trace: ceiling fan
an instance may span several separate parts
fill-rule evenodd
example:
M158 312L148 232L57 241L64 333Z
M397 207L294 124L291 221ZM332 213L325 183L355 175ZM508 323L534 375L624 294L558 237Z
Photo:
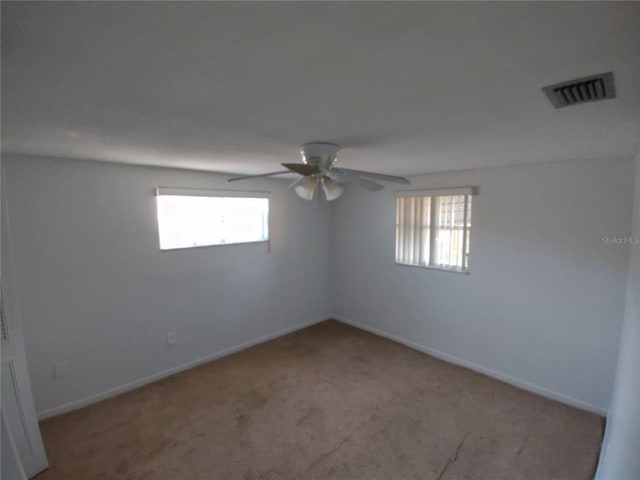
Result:
M304 143L301 148L302 159L303 163L281 163L288 170L261 174L236 177L227 180L231 182L260 177L279 175L293 172L302 176L290 185L300 197L306 200L312 200L319 184L320 184L327 200L336 200L343 192L343 187L339 184L353 184L370 191L378 191L385 187L373 180L405 184L411 183L405 177L386 175L365 171L334 167L337 161L337 155L341 147L335 144L322 142Z

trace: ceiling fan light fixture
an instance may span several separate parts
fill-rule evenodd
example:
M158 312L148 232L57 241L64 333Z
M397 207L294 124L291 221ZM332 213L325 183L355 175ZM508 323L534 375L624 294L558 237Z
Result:
M300 181L295 184L294 189L297 195L304 199L309 201L313 199L314 194L318 181L315 177L311 176L306 176L308 177L303 177Z
M343 194L344 188L334 181L324 176L321 181L323 190L325 194L327 201L331 201L337 199Z

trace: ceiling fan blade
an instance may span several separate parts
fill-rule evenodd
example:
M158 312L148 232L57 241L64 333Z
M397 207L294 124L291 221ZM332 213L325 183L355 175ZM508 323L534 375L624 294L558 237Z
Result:
M306 176L316 174L322 172L319 168L313 165L302 164L292 163L282 163L282 165L292 171L300 174Z
M290 171L282 171L278 172L274 172L262 174L241 176L230 178L226 181L231 182L249 179L254 178L271 176L276 175L278 175L290 173Z
M403 177L399 176L395 176L376 173L366 171L356 170L344 168L332 168L332 171L336 171L349 173L365 177L382 181L405 184L410 184L409 180Z
M357 175L336 169L331 169L325 173L328 177L337 182L342 183L347 183L356 185L365 189L369 191L378 191L384 188L384 186Z
M289 185L288 188L293 188L303 180L307 177L304 176L301 176Z

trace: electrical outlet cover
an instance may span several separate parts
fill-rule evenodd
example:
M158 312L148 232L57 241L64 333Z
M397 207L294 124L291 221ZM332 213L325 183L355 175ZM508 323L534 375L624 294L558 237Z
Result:
M64 361L59 361L61 362L56 362L54 369L54 379L61 379L65 377L67 372L67 363Z

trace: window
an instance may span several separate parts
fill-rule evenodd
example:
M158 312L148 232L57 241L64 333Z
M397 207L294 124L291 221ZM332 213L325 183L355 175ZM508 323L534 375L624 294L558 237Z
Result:
M401 264L428 267L461 272L467 272L469 267L469 251L471 220L472 187L450 189L400 192L397 199L396 210L396 262Z
M269 241L268 227L269 207L269 194L228 191L214 191L165 187L157 187L157 211L160 249L165 250L206 246Z

